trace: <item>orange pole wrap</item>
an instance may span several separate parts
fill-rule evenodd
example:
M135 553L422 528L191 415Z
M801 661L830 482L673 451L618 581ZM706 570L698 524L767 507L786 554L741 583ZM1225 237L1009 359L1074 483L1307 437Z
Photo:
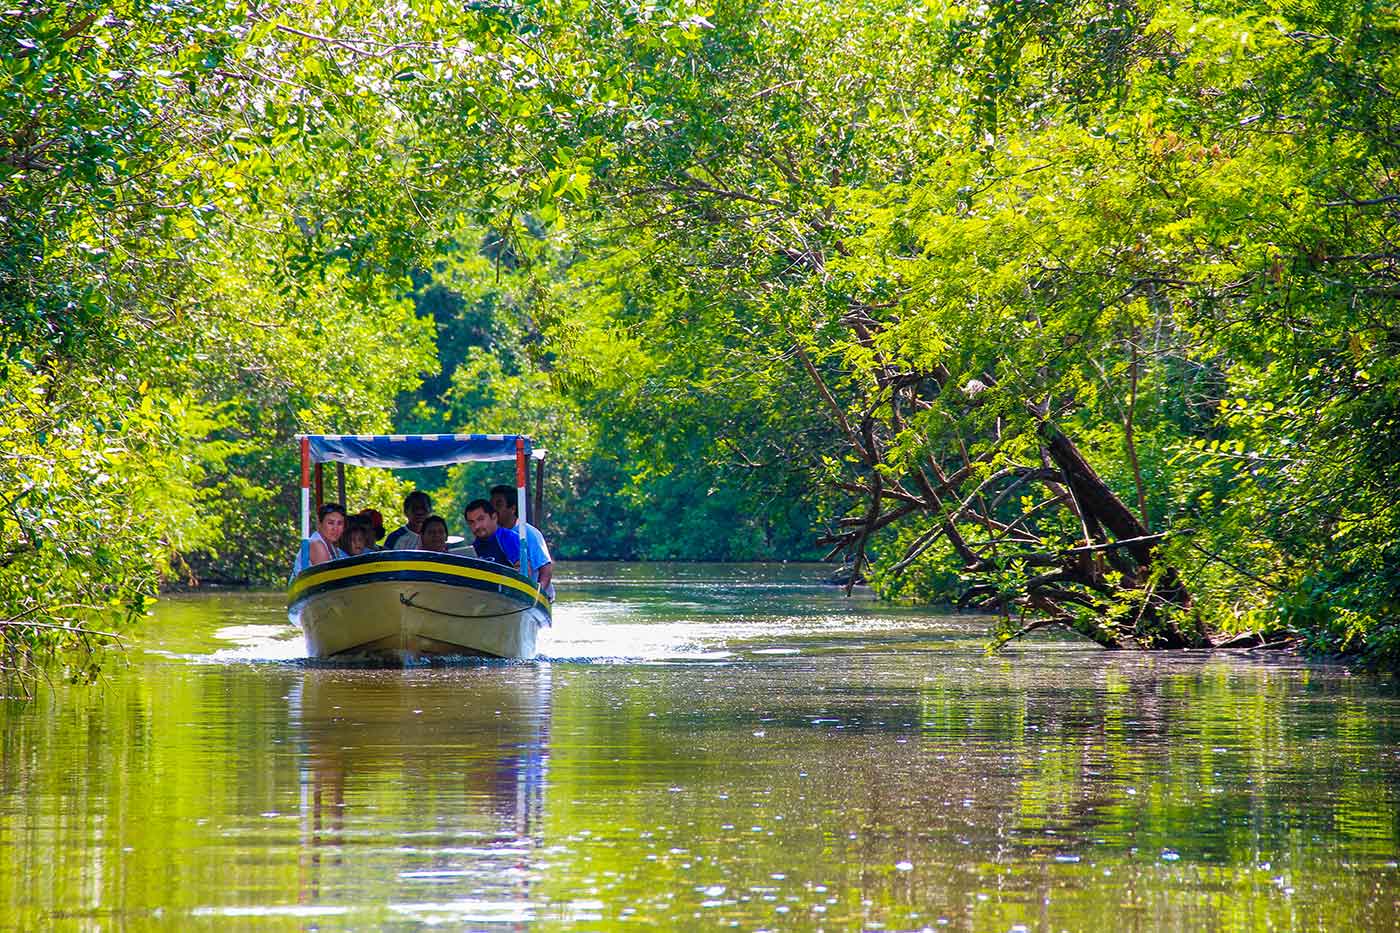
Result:
M301 468L300 508L300 534L303 539L310 536L310 506L309 502L310 468L310 459L309 438L303 436L300 440Z
M517 438L516 445L516 487L524 489L527 484L527 462L524 447L524 438Z

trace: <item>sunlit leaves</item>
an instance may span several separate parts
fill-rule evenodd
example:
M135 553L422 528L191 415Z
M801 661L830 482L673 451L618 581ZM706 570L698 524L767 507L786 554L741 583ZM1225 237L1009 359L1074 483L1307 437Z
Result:
M171 487L122 487L153 510L166 547L196 547L188 519L204 507L228 523L242 499L192 507L191 490L215 487L274 502L294 429L385 427L391 399L432 369L429 325L403 299L466 228L494 238L490 262L454 260L471 302L509 300L491 359L463 350L431 387L456 417L504 418L513 403L587 404L614 434L576 442L629 452L613 487L680 495L667 463L728 461L736 485L766 476L788 501L853 461L849 425L891 399L888 373L938 374L945 391L889 416L875 473L889 482L927 456L987 456L992 467L1039 462L1033 409L1053 414L1121 495L1136 500L1152 528L1194 530L1172 553L1217 618L1256 621L1272 606L1309 631L1384 640L1395 603L1395 389L1395 225L1396 28L1388 5L997 2L912 8L886 3L448 4L426 0L388 7L359 0L332 9L316 4L25 7L4 19L0 204L4 242L0 296L6 388L44 396L37 414L10 408L10 431L44 439L70 429L89 469L52 500L80 504L114 473L83 424L126 440L161 398L172 451L203 441L212 466L160 462ZM255 535L273 552L282 515L262 509ZM946 553L929 553L928 586L949 584ZM1046 517L1045 532L1070 542L1084 530ZM739 502L704 490L712 516ZM43 461L36 445L6 469ZM892 526L884 552L910 538Z
M1395 483L1393 459L1362 439L1368 465L1346 465L1347 436L1378 437L1374 425L1392 423L1390 304L1396 285L1390 170L1396 109L1383 75L1393 70L1395 33L1362 25L1387 14L1375 3L1355 12L1283 6L995 3L920 11L846 4L821 12L775 5L760 29L717 15L715 69L662 73L641 89L670 121L662 145L624 149L602 185L627 223L608 215L611 247L647 242L615 289L638 300L615 321L644 338L665 371L693 374L710 364L775 380L774 420L803 442L817 476L849 468L854 443L833 420L824 434L798 427L813 409L826 410L798 365L774 365L800 349L822 375L847 423L888 402L889 371L942 372L947 388L922 410L893 414L875 472L889 481L930 451L952 458L989 451L997 464L1039 462L1030 405L1045 405L1152 527L1192 529L1192 544L1172 545L1173 560L1193 575L1203 609L1224 625L1252 625L1293 600L1282 595L1321 554L1393 553L1397 526L1376 496ZM1221 400L1252 398L1249 417ZM1366 630L1352 603L1346 631ZM1083 533L1075 522L1064 529L1066 546Z

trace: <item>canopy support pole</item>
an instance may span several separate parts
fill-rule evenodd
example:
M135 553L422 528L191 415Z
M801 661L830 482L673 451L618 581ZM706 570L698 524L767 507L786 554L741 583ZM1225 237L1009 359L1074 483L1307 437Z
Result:
M545 462L542 458L536 461L536 469L535 496L532 508L532 513L535 517L537 528L543 520L544 514L544 480Z
M321 507L324 503L324 487L323 464L318 462L314 466L315 486L315 493L316 509L318 513Z
M303 436L300 440L301 472L300 505L300 520L301 539L307 539L310 535L310 443L309 438Z
M344 508L349 508L346 504L346 471L344 463L337 462L337 502Z
M516 438L516 468L518 519L518 531L520 540L521 572L528 579L532 579L529 557L527 530L528 464L524 438Z

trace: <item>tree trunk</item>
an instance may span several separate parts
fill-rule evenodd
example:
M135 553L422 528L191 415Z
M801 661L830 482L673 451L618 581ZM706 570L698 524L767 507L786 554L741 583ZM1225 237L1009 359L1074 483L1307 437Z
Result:
M1071 440L1048 421L1041 421L1039 432L1050 460L1058 467L1090 527L1101 526L1123 543L1122 548L1109 551L1110 556L1122 549L1131 556L1136 565L1125 585L1135 587L1149 587L1148 600L1136 626L1143 635L1163 647L1181 648L1200 646L1205 639L1194 623L1186 633L1176 624L1176 618L1189 614L1192 598L1173 567L1154 567L1154 553L1158 542L1142 522L1094 471ZM1156 570L1155 585L1151 582Z

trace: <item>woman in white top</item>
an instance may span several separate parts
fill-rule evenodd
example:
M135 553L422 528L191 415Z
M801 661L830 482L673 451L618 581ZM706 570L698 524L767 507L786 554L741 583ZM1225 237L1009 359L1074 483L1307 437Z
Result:
M344 507L338 503L327 503L318 510L318 524L317 531L311 535L309 551L310 564L314 565L345 556L338 546L346 524L346 518Z
M302 543L294 569L293 575L311 566L347 556L338 546L346 524L346 516L343 506L337 503L327 503L318 509L318 521L317 530Z

